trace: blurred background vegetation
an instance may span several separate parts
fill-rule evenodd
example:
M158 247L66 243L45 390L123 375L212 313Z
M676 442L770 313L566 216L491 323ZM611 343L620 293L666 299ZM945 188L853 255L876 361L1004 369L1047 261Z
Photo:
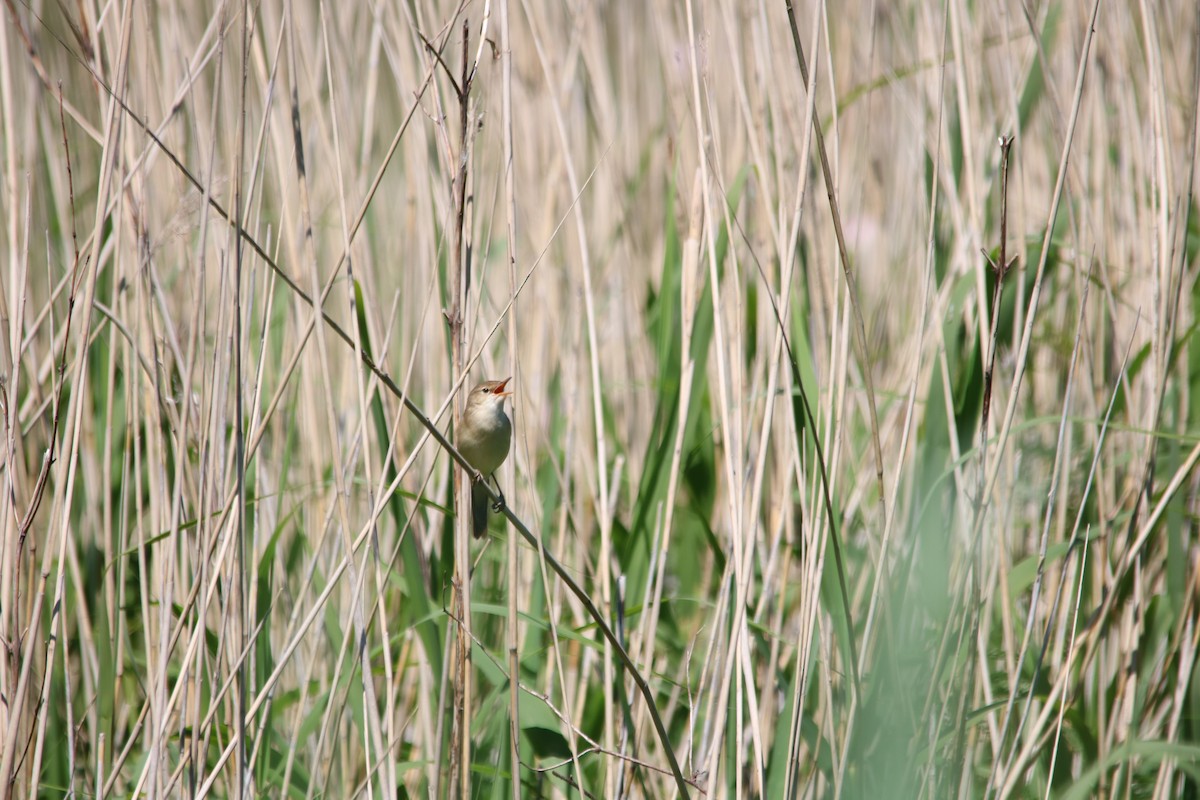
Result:
M1200 347L1195 348L1200 213L1195 210L1200 14L1194 2L937 3L533 0L187 3L9 0L0 26L2 519L0 558L0 796L27 797L921 797L1197 797L1197 651ZM499 514L487 538L456 558L452 463L397 392L448 431L461 384L513 375L514 450L499 475L509 506L591 599L644 679L665 732L588 608ZM456 375L446 315L461 299L468 370Z

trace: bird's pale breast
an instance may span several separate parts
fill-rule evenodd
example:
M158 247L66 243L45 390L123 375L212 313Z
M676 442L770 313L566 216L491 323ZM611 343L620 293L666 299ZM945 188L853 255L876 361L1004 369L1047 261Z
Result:
M468 408L458 443L459 450L472 466L486 476L495 471L505 459L510 448L512 427L509 419L499 403L489 403L484 406L479 406Z

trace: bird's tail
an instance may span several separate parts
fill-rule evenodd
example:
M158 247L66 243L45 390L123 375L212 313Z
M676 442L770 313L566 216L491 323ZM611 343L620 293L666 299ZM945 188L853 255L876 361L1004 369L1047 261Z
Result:
M473 481L471 497L472 527L474 538L479 539L486 533L488 525L488 511L490 498L486 489L481 481Z

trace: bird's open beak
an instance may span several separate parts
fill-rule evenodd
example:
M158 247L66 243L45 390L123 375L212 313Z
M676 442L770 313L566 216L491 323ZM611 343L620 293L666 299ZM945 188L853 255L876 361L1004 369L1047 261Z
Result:
M507 384L512 380L511 376L500 381L494 393L497 396L505 397L513 395L513 391L506 391Z

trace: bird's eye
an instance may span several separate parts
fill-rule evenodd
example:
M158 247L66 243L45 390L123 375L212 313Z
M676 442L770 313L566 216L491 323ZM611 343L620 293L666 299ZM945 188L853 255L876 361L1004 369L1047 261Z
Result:
M490 388L486 387L483 390L484 393L491 393L492 390Z

